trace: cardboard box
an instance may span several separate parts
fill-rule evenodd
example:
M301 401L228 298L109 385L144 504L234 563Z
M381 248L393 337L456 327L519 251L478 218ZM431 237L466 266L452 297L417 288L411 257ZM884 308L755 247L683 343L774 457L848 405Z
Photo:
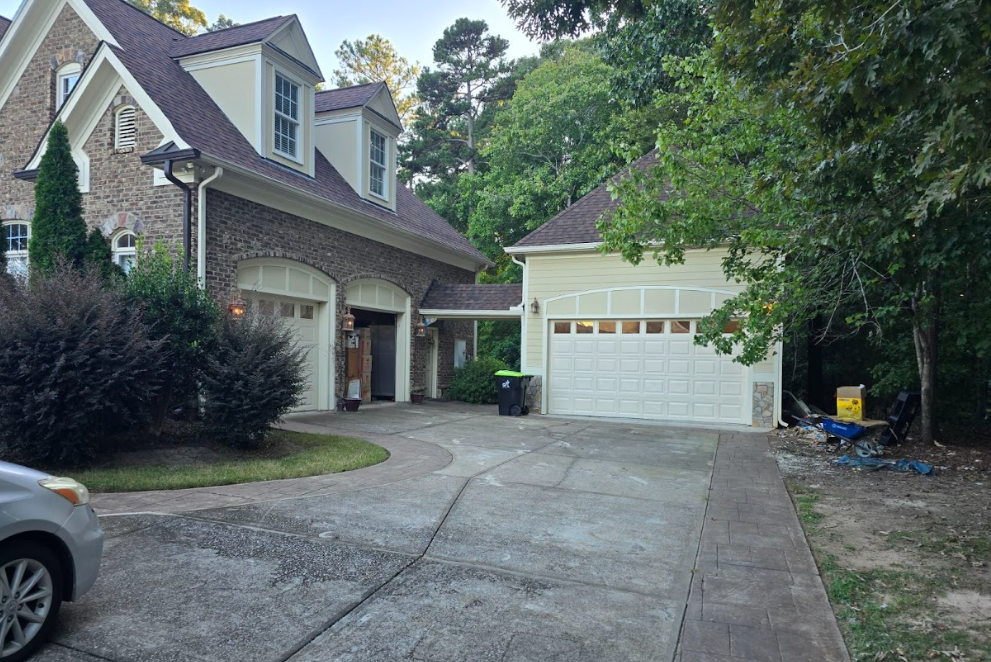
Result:
M866 388L863 384L859 386L849 386L839 387L836 392L837 406L837 418L852 420L864 420L864 410L866 399Z

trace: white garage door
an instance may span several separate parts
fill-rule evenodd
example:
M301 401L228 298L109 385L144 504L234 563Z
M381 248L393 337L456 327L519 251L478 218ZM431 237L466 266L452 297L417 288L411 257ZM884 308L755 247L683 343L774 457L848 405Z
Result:
M699 422L745 424L745 401L746 369L729 356L719 356L711 347L699 347L694 344L695 321L689 320L643 321L611 321L559 321L550 323L550 344L548 388L548 409L550 414L639 418Z
M318 343L318 306L313 302L270 296L255 293L254 300L261 314L279 316L293 331L298 343L306 350L306 382L300 403L294 411L302 411L318 409L318 379L319 371L317 362L319 358Z

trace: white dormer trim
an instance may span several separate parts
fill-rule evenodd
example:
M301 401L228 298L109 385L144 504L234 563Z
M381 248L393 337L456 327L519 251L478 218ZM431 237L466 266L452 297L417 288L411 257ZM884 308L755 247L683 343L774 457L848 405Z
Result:
M119 43L100 21L83 0L26 0L15 14L12 23L0 44L0 110L4 107L30 63L34 58L45 39L65 7L70 6L100 41L119 47Z
M323 76L317 59L311 47L303 29L297 18L288 22L279 28L265 39L264 43L272 46L273 51L279 47L274 46L274 42L284 36L288 36L292 41L297 50L305 56L300 61L318 75L316 82L323 82Z

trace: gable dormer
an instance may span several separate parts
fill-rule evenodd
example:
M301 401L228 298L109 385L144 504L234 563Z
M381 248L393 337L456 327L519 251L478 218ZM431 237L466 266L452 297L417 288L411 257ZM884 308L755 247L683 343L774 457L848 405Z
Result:
M324 79L297 17L293 15L271 19L175 41L171 54L197 81L262 157L313 176L315 167L314 110L316 85Z
M397 167L397 142L402 130L401 122L390 92L384 83L372 83L321 92L316 95L315 139L317 148L332 164L357 193L367 200L394 211L396 207Z

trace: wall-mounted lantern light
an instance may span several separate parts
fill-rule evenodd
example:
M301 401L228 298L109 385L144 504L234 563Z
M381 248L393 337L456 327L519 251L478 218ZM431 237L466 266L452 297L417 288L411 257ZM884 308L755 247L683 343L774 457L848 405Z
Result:
M239 317L245 314L247 306L246 302L242 298L240 290L236 290L228 306L228 312L235 317Z
M540 309L540 305L538 300L535 297L530 305L530 309L533 314L539 314Z
M354 331L355 327L355 316L351 312L350 306L346 310L346 312L342 318L342 330L349 333Z
M422 317L421 317L415 327L415 337L420 338L425 338L427 335L426 325Z

